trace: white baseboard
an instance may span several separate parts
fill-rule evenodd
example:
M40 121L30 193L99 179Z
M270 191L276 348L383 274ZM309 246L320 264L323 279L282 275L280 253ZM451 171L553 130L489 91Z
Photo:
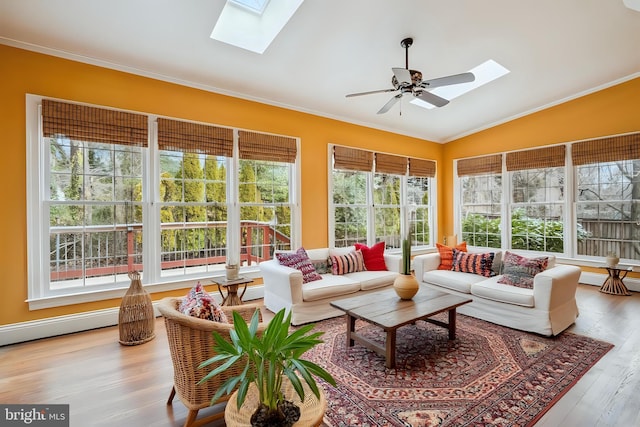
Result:
M0 346L12 344L60 335L84 331L104 327L117 325L119 318L119 307L112 308L79 313L43 319L0 326ZM263 298L264 293L263 286L248 287L243 299L245 301L253 300ZM154 311L156 316L160 315L156 307L157 303L154 302ZM220 295L213 295L219 303L221 299Z

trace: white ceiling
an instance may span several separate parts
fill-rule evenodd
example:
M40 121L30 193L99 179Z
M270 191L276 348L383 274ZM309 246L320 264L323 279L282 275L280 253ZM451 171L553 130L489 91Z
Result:
M210 33L226 1L222 0L0 0L0 43L20 47L131 72L385 130L443 143L516 117L640 75L640 13L626 8L620 0L306 0L262 56L210 39ZM408 103L408 97L383 116L375 114L393 94L385 93L345 99L345 94L391 87L391 67L404 67L405 57L400 42L405 37L415 38L409 53L409 68L420 70L426 79L464 72L491 58L511 70L508 75L460 97L443 108L427 110Z

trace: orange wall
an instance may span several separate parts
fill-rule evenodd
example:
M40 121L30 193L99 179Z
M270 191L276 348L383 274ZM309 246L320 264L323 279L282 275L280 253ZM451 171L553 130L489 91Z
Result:
M640 116L638 108L640 97L640 77L624 83L526 116L446 144L443 148L442 162L444 166L441 177L443 188L439 214L443 219L441 232L447 235L453 233L453 160L461 158L580 140L635 131L640 131Z
M25 94L33 94L210 123L301 137L302 193L302 244L308 247L323 247L328 245L327 156L327 144L336 143L386 152L393 146L395 154L416 156L440 161L442 145L258 103L252 102L116 71L0 45L0 128L2 132L3 154L0 158L0 176L4 205L0 212L0 222L3 226L3 238L0 247L0 269L2 276L0 283L0 325L105 308L119 306L120 300L111 300L33 311L28 310L27 299L26 161ZM157 299L167 294L154 294L152 299Z

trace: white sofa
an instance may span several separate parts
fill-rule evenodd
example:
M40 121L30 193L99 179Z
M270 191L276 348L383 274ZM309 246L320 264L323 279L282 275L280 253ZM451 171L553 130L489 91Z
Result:
M546 336L557 335L575 322L578 315L578 310L575 295L581 271L579 267L567 265L555 265L555 257L550 256L547 269L534 276L533 290L497 283L501 276L486 277L479 275L449 270L438 270L440 259L440 253L430 253L414 257L413 264L416 277L420 282L432 288L463 296L472 298L472 302L459 307L457 312L511 328L537 333Z
M402 259L400 255L385 254L384 258L388 271L365 271L350 273L342 275L334 275L330 273L321 274L322 279L303 284L302 273L298 270L280 264L277 259L264 261L259 264L263 279L264 287L264 306L272 312L277 312L284 308L292 313L291 322L293 326L343 315L343 311L330 306L330 302L357 293L366 293L373 292L392 285L400 270ZM330 248L305 250L312 262L328 260L330 253ZM331 253L343 254L354 249L354 247L333 249Z

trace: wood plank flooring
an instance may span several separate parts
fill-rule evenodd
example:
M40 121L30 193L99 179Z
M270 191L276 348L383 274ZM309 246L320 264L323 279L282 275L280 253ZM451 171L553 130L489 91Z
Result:
M187 410L177 398L172 406L165 405L172 385L172 368L162 319L156 319L156 339L139 346L128 347L118 344L118 327L112 327L7 346L0 348L0 402L30 404L70 404L71 427L112 426L143 426L178 427L183 425ZM640 415L638 400L640 393L640 292L629 296L616 296L599 293L597 287L580 284L577 296L581 316L569 330L612 343L616 346L596 364L587 374L540 419L536 426L552 427L595 426L640 426ZM217 421L210 426L224 426L223 421ZM204 415L221 408L206 409Z

